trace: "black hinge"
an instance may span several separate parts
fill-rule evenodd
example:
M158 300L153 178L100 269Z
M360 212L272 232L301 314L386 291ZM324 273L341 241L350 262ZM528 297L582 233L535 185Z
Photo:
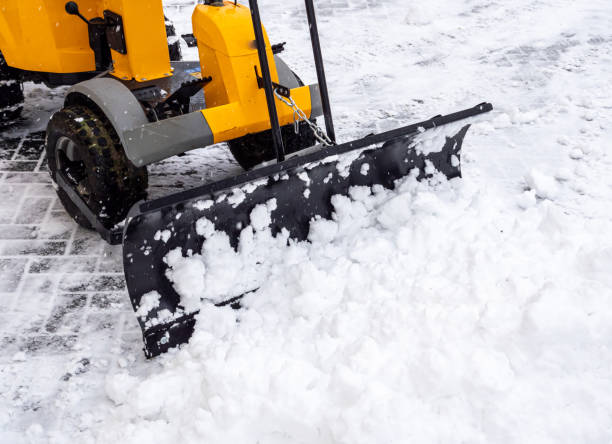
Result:
M291 96L290 88L284 86L274 82L272 82L272 84L275 90L282 96L288 98L292 97ZM259 89L264 89L265 87L264 79L260 76L257 66L254 66L256 76Z
M272 51L274 55L276 55L282 53L285 49L286 42L282 42L282 43L275 44L271 46Z
M188 47L197 47L197 40L194 35L195 34L183 34L181 36L186 43Z
M205 86L212 81L212 77L205 77L201 79L196 79L185 82L163 102L157 105L156 110L157 113L163 113L164 109L173 108L178 110L182 113L185 114L189 112L190 98L196 94Z

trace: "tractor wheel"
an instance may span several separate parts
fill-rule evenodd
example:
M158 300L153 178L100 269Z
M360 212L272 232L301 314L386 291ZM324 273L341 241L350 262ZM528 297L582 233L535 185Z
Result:
M132 205L145 197L148 184L148 176L146 167L138 168L131 163L126 156L117 133L107 119L100 113L85 106L75 105L67 107L53 115L47 127L46 151L50 173L55 183L58 170L62 172L68 183L82 198L103 225L109 229L124 220ZM66 192L58 188L58 197L71 217L81 226L90 229L92 225L79 209L69 198Z
M7 125L12 123L20 117L23 106L24 97L22 84L15 72L8 66L0 52L0 125Z
M264 162L272 160L276 158L276 154L273 146L272 132L269 130L264 132L248 135L228 142L229 149L240 166L246 170L248 170ZM313 131L305 122L300 122L299 130L299 134L295 134L295 129L293 125L288 125L281 128L285 149L285 154L291 154L315 145L317 141Z
M165 18L165 23L168 42L168 47L171 61L182 61L182 53L180 43L180 38L177 34L173 23L167 18Z

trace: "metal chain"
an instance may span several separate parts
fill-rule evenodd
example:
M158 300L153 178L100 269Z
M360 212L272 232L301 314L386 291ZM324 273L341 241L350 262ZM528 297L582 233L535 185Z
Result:
M292 97L287 98L283 96L275 88L274 92L275 96L282 102L293 110L294 123L296 134L299 134L299 125L300 121L306 122L313 131L315 137L319 142L325 146L334 146L333 142L322 129L313 122L309 120L304 111L299 108Z

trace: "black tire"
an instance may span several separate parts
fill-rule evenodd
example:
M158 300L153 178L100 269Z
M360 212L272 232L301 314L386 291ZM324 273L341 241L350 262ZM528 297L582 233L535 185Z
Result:
M0 52L0 125L4 126L12 123L20 117L23 107L24 97L22 84L16 72L8 66Z
M124 220L131 206L138 201L145 198L148 184L148 176L146 167L138 168L131 163L126 156L117 133L108 120L99 113L85 106L74 105L65 108L52 116L47 128L46 151L51 178L56 181L57 170L61 170L68 179L69 184L83 199L102 224L109 229ZM63 190L58 188L58 197L71 217L80 225L88 229L92 228L91 224Z
M177 36L176 30L173 23L167 18L165 18L165 22L166 30L168 41L168 46L170 58L171 61L182 61L182 53L180 44L180 40Z
M276 154L273 146L272 132L269 130L264 132L248 135L228 142L229 148L233 156L241 167L248 170L264 162L272 160L276 158ZM294 125L288 125L281 128L286 154L291 154L315 145L317 141L313 131L305 122L300 122L299 130L299 134L295 133Z

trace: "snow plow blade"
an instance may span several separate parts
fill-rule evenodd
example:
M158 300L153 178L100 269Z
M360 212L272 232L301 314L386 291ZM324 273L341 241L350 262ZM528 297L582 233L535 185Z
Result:
M283 162L246 172L238 176L151 201L138 203L132 209L124 230L124 269L129 294L143 332L146 357L153 357L189 340L194 330L196 313L187 313L180 304L180 297L166 276L167 265L163 259L170 251L180 248L183 255L201 252L204 240L196 231L196 222L203 217L214 223L216 230L226 232L233 246L237 247L241 230L250 225L250 214L254 207L276 198L276 208L271 215L271 229L274 235L285 228L294 240L305 240L309 232L310 221L315 217L331 218L333 209L330 198L337 194L347 195L350 187L381 185L392 190L396 181L418 169L418 179L430 178L433 167L450 179L461 176L460 155L462 142L470 126L454 123L489 111L493 108L486 102L473 108L445 116L441 116L406 127L287 159ZM434 149L421 150L414 140L424 136L425 132L436 135L432 140L441 144ZM150 306L141 298L154 291L160 295L159 302ZM237 305L241 295L228 295L226 302L217 305ZM232 198L237 192L241 199Z

